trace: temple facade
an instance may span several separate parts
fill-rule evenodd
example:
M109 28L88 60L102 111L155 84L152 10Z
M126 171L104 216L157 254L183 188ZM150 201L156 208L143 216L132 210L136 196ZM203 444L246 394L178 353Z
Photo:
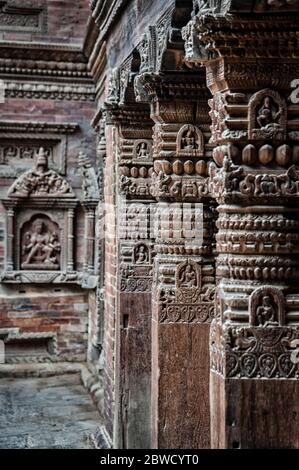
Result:
M6 364L87 364L98 384L95 398L104 419L97 436L99 447L129 449L299 448L299 49L298 44L299 0L68 0L0 1L0 231L0 335L5 347Z

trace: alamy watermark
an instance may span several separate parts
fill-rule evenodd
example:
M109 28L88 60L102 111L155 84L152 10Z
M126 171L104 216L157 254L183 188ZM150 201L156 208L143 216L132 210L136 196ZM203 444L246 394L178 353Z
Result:
M118 220L118 240L143 240L160 239L183 240L187 249L203 245L203 203L174 203L170 204L166 203L155 204L135 203L130 203L124 198L119 197L117 204L103 204L100 209L98 229L98 238L103 239L114 231L114 220Z

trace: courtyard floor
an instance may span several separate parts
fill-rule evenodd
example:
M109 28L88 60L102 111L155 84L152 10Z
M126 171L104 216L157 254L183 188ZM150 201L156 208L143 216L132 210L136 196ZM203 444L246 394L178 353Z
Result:
M53 377L16 379L6 378L0 378L0 449L53 449L57 448L76 449L94 449L91 436L99 425L100 419L99 413L91 398L81 383L79 374L70 374Z

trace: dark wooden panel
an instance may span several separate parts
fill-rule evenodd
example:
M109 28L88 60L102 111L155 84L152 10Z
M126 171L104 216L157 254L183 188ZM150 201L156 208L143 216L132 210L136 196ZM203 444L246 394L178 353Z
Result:
M154 383L153 392L158 414L155 425L158 438L156 442L159 448L210 448L209 388L209 324L158 324L158 332L159 352L157 357L153 357L153 365Z
M120 394L121 406L121 423L123 447L132 449L135 448L150 448L150 394L151 372L151 293L120 293L121 327L120 362L121 372Z

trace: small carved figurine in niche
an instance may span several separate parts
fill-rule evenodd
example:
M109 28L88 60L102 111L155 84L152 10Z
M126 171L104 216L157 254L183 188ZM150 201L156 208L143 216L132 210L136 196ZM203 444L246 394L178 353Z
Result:
M279 289L270 286L267 286L256 289L251 295L249 301L250 324L254 326L264 327L279 326L285 325L285 301L283 292Z
M40 269L45 270L52 269L50 270L59 269L60 264L59 259L61 248L57 231L55 229L56 224L50 223L45 219L37 218L33 222L22 238L22 269Z
M258 111L257 122L261 128L268 126L280 126L277 122L278 119L282 112L282 110L277 108L274 104L272 99L270 96L266 96L263 101L263 103L261 107Z
M148 247L144 244L137 245L134 250L134 260L136 264L141 264L148 263L149 261L149 251Z
M266 295L262 297L262 304L257 307L256 314L258 325L262 326L273 325L277 325L278 323L279 322L275 321L276 317L276 312L275 308L273 304L273 299L268 295Z
M285 138L286 130L286 123L287 109L285 100L275 91L270 89L264 89L254 94L249 101L248 108L249 106L249 128L248 130L249 138L258 139L273 139L280 140Z
M202 132L198 128L190 124L182 126L178 133L177 138L176 147L177 145L177 154L184 156L194 155L198 156L203 155L204 147L204 140Z
M186 288L199 288L201 283L200 267L197 263L191 260L181 263L177 266L176 275L176 287L185 289Z
M180 287L196 287L197 283L196 277L196 273L193 267L189 264L188 264L185 269L181 271L181 274L179 279L180 281Z
M193 132L192 128L189 128L182 138L182 149L192 149L192 150L197 148L196 143L194 130Z
M136 149L136 158L139 159L148 159L150 156L150 154L147 142L144 141L139 144L138 145Z

